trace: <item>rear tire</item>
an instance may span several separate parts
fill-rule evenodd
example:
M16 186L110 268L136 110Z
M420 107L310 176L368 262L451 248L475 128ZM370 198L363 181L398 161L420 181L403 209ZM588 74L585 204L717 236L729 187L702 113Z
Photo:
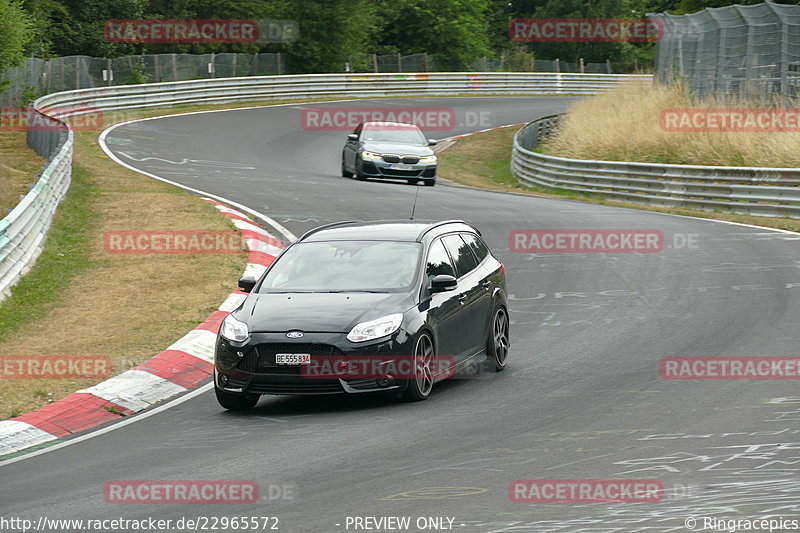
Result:
M495 312L490 326L489 337L487 340L487 354L494 367L497 372L504 370L506 365L509 347L509 325L508 314L504 307L499 307Z
M231 393L218 389L215 385L215 392L218 402L224 408L233 411L244 411L252 409L256 405L260 398L260 395L254 394L243 394Z
M408 388L401 394L404 401L421 401L426 399L430 394L433 387L433 371L430 367L434 364L435 356L432 339L427 333L422 333L417 339L414 350L414 376L409 378Z
M348 178L352 178L354 174L346 169L345 158L344 154L342 154L342 158L341 171L343 177Z

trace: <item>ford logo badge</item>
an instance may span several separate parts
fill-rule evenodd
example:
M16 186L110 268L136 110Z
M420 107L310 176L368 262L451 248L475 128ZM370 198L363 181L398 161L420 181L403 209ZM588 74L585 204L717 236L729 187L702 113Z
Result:
M287 338L291 338L295 339L298 338L302 338L305 334L301 331L290 331L285 334Z

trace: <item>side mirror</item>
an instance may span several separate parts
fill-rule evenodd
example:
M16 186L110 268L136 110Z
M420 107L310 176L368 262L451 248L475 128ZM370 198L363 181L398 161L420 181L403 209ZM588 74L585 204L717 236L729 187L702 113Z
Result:
M437 293L442 292L451 291L456 289L458 284L456 278L450 275L440 274L435 276L431 282L431 293Z
M428 145L431 146L436 145L439 141L435 139L428 139Z
M253 289L257 282L255 278L248 277L246 278L241 278L238 282L238 286L239 290L246 293L250 293Z
M348 133L348 140L357 141L358 139L358 135L354 133L350 133L349 135Z

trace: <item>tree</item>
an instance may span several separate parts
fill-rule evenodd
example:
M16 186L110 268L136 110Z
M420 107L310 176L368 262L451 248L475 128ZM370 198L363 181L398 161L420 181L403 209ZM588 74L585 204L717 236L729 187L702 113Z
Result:
M0 72L11 66L15 66L22 63L27 45L34 39L34 30L31 17L27 14L18 0L0 0L0 38Z
M380 19L386 22L379 34L378 48L383 51L395 50L403 54L426 53L437 54L437 65L440 70L461 70L466 69L483 56L491 54L488 35L489 22L486 17L492 8L490 0L393 0L389 2L384 2Z
M311 73L342 72L345 68L345 64L353 58L368 53L368 41L375 24L375 7L370 0L304 0L291 3L287 18L295 20L299 23L299 37L297 41L284 45L287 57L287 65L290 72Z

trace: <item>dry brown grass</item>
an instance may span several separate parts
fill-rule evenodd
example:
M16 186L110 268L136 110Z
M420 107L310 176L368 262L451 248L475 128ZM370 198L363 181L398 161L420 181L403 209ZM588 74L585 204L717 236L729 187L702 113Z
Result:
M27 193L27 184L32 183L35 175L44 162L44 159L40 157L26 145L26 132L4 131L0 133L0 219L5 217L7 210L14 207L19 203L20 195Z
M198 197L145 177L115 164L103 154L95 142L97 132L78 132L76 136L75 163L90 171L98 197L99 224L90 233L92 245L89 260L89 268L71 282L55 304L39 319L33 321L0 342L0 355L83 355L110 356L114 375L154 356L206 318L232 290L247 261L246 254L160 255L107 254L103 247L103 233L113 230L230 230L233 226L209 204ZM0 380L0 420L37 408L100 381L59 379L17 380Z
M548 153L565 157L600 160L637 161L665 163L739 166L780 167L800 168L800 132L681 132L665 131L661 128L659 120L662 110L673 108L702 107L716 108L725 107L759 108L764 106L756 102L733 103L720 100L695 102L679 87L666 87L648 84L630 83L572 105L556 137L543 148Z

